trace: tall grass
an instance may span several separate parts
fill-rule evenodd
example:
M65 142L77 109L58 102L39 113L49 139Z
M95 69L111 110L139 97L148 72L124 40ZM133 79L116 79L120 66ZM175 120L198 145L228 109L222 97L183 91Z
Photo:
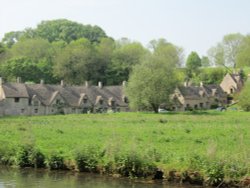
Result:
M30 166L33 167L47 167L51 169L72 169L81 171L117 174L133 177L145 177L154 173L157 168L162 170L165 176L171 176L169 172L174 170L182 173L182 178L185 179L185 172L191 172L198 171L200 176L207 182L212 185L217 185L226 179L238 180L250 175L250 117L249 113L241 112L211 112L158 114L144 113L89 114L79 115L66 115L26 117L22 116L16 117L4 117L0 118L0 162L4 164L15 165L22 167Z

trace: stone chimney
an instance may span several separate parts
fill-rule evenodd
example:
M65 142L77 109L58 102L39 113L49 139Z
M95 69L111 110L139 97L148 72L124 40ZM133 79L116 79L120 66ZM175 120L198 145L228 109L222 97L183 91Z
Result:
M85 87L89 87L89 82L87 81L85 81Z
M122 84L123 87L126 87L127 83L126 81L123 81Z
M185 81L184 83L184 87L187 87L188 85L188 81Z
M201 80L200 85L200 87L203 87L203 82Z
M60 84L63 88L65 86L64 81L62 79Z
M21 77L17 77L16 81L17 83L21 83Z
M44 80L42 78L40 81L40 84L44 84Z
M98 82L98 87L101 89L103 86L101 81Z
M1 76L0 78L0 85L4 84L3 83L3 80Z

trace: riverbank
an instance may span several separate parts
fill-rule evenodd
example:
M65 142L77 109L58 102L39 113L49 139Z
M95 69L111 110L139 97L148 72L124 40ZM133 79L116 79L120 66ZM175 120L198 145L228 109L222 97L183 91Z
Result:
M197 184L218 186L226 183L237 184L244 184L250 175L250 131L250 118L249 113L241 112L211 112L157 114L140 113L95 114L24 117L0 117L0 160L1 164L24 167L48 168L52 170L63 169L86 172L92 172L117 176L136 177L149 177L167 180L173 182L186 182Z

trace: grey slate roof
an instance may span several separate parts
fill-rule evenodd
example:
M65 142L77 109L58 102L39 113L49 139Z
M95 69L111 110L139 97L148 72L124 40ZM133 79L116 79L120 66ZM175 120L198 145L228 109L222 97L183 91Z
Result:
M97 86L63 86L59 85L39 84L35 84L13 83L3 83L2 85L6 97L18 97L33 98L35 95L39 101L40 100L43 105L49 106L56 96L60 95L69 106L78 107L83 95L88 98L89 102L94 106L99 95L103 99L105 104L108 105L108 101L112 98L118 106L128 106L128 104L123 102L123 86L108 86L100 88Z
M12 98L16 97L23 98L28 98L29 96L25 85L20 83L4 83L2 86L4 91L5 97L8 98Z

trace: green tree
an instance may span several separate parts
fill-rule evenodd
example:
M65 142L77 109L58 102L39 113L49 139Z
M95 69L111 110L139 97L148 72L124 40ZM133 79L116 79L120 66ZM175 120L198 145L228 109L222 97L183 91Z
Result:
M21 77L24 82L26 81L39 82L39 80L43 77L42 72L39 68L36 63L29 59L24 57L19 57L21 58L14 58L9 60L4 64L1 67L1 76L2 76L9 81L14 79L17 77Z
M9 51L9 57L7 61L11 59L18 59L22 58L27 59L37 66L42 73L40 75L39 73L40 79L44 79L47 83L52 83L58 80L53 76L53 72L54 56L55 52L53 46L47 40L35 38L33 39L22 39L13 45L11 49ZM30 73L32 79L31 71L29 74L27 71L27 77Z
M96 59L96 58L93 47L88 39L83 38L72 42L61 51L61 53L56 56L55 61L54 72L55 76L61 79L63 79L69 83L74 84L81 84L85 81L87 80L91 80L95 74L92 65Z
M202 56L201 61L201 66L204 67L209 67L210 66L210 62L208 57L206 56Z
M217 44L216 46L209 49L208 54L210 61L213 62L214 65L219 66L231 67L235 68L237 65L236 57L240 50L239 50L244 37L244 36L239 33L235 33L233 34L229 34L224 36L222 41Z
M2 40L3 45L4 44L9 48L11 48L13 44L14 45L18 40L19 42L19 40L23 35L23 31L11 31L13 32L9 32L5 34Z
M134 42L132 43L127 43L119 47L114 50L110 66L109 67L109 78L113 78L112 80L113 84L120 84L122 81L127 80L132 69L132 67L136 65L141 63L147 52L147 51L140 43Z
M196 76L198 75L198 71L201 66L201 60L199 56L196 52L191 52L188 57L186 63L186 68L187 72L186 74L188 78L193 78L191 77Z
M176 86L177 82L176 65L178 62L178 55L176 52L175 56L172 56L173 51L177 49L171 44L165 44L170 47L162 46L156 46L156 47L152 54L149 54L142 63L135 66L131 75L130 76L126 90L126 92L130 100L130 105L132 109L136 110L153 109L155 113L158 113L158 109L160 104L169 102L170 98L170 94L172 94Z
M35 30L36 36L39 37L46 39L50 42L58 41L62 40L68 43L69 43L74 40L76 40L82 38L87 38L89 41L94 42L99 42L101 38L106 37L105 33L101 28L97 26L85 25L75 22L64 19L58 19L56 20L42 21L37 27Z
M250 80L248 79L245 83L244 87L240 94L238 98L239 100L239 104L244 111L250 111L250 99L249 101L250 95Z
M250 54L249 56L250 52L250 35L246 35L248 36L245 36L239 48L239 49L236 59L237 63L237 67L243 68L244 67L250 67Z
M212 65L219 66L225 66L225 60L224 55L225 53L223 47L219 42L216 46L212 47L208 50L208 57Z
M237 64L236 59L236 57L239 51L241 43L242 43L243 37L244 36L239 33L235 33L233 34L229 34L224 36L223 39L222 43L224 48L225 55L225 59L226 65L231 67L235 68Z

